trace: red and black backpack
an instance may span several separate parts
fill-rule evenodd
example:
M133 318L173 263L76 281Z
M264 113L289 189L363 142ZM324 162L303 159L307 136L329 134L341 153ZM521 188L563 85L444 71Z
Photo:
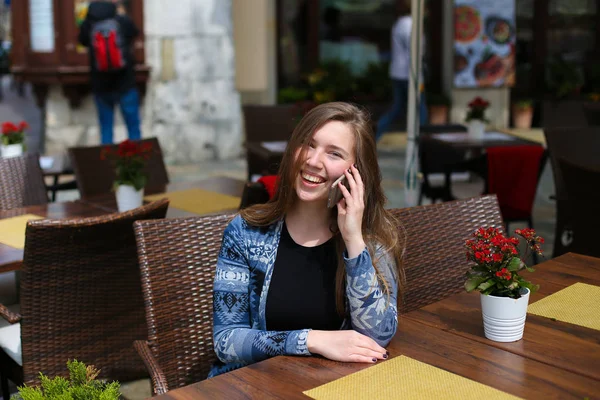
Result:
M101 72L109 72L122 70L126 67L127 61L125 56L127 51L126 47L126 43L122 34L119 22L115 18L111 18L97 22L92 26L91 33L91 49L94 53L94 57L97 70Z

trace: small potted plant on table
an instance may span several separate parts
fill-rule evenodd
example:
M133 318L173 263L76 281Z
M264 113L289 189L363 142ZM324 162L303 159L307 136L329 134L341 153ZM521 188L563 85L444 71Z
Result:
M5 158L23 155L25 138L25 132L29 127L25 121L21 121L18 125L11 122L4 122L2 125L2 138L0 146L0 156Z

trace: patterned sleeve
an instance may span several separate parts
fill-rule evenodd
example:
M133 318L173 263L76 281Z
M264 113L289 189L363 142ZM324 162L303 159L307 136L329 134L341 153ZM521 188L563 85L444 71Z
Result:
M215 352L218 358L224 363L236 363L249 364L278 355L309 355L306 341L309 330L283 331L268 331L257 329L252 329L251 316L251 307L254 312L258 312L258 304L251 304L250 287L249 283L251 278L247 254L244 250L244 236L241 229L242 221L238 215L225 230L216 269L213 298L213 335Z
M378 267L390 288L390 296L384 295L382 283L378 281L371 257L366 247L356 258L350 259L345 258L347 277L346 295L348 300L351 320L351 328L372 338L380 345L384 347L390 342L396 332L398 322L397 311L397 296L396 265L394 260L386 254L377 254L378 259Z

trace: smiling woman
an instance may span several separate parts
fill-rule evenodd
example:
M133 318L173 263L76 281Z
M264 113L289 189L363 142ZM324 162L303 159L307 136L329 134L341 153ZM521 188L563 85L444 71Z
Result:
M389 357L385 348L397 330L397 302L404 278L400 257L403 247L397 233L398 222L384 209L385 199L381 185L381 175L377 161L374 137L367 113L352 104L336 102L323 104L311 110L295 128L281 163L278 187L270 202L245 209L225 229L214 282L214 335L215 351L219 360L210 372L212 376L277 355L305 355L318 354L337 361L374 363ZM341 175L347 179L347 186L337 184L344 197L332 208L326 207L330 187Z

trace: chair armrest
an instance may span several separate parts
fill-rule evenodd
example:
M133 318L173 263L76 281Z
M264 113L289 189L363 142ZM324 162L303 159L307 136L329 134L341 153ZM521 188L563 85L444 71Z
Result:
M10 311L7 307L0 303L0 316L1 316L11 324L14 324L21 321L22 316L18 313L17 313Z
M168 388L167 380L158 363L152 354L147 341L143 340L136 340L134 343L134 347L139 355L142 359L151 378L152 382L153 391L155 395L165 394L169 389Z

